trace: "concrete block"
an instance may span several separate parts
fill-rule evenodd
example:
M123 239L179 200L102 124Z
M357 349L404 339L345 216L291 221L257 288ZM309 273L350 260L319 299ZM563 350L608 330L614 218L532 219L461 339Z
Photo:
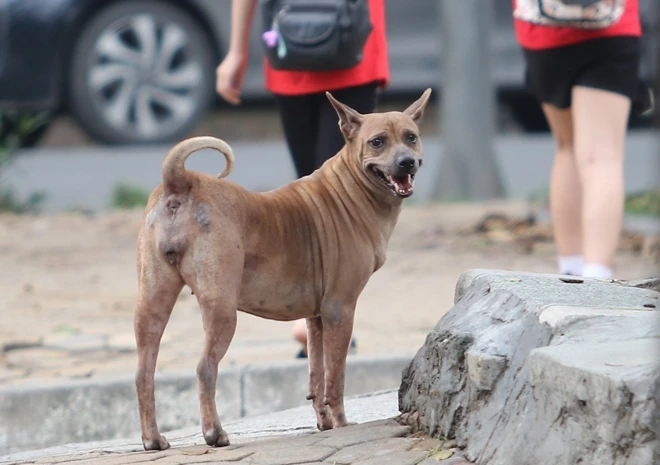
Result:
M289 362L283 362L266 365L251 365L246 368L244 374L244 391L243 416L250 416L283 410L294 407L305 405L311 406L311 402L305 399L308 392L308 361L301 360ZM350 356L347 361L345 395L349 396L390 389L394 389L399 385L403 368L411 361L412 355L387 356L376 357Z
M62 382L45 386L27 386L0 389L0 454L61 444L127 437L134 437L139 441L140 435L135 386L133 376L119 379L94 379ZM301 360L276 364L230 367L220 371L216 392L216 399L219 416L223 422L241 417L274 412L302 405L309 409L309 415L313 418L311 403L305 399L307 392L307 361ZM156 400L158 424L162 432L188 427L199 427L200 420L196 373L156 374ZM377 357L349 357L346 378L346 396L397 388L402 370L413 356Z
M15 387L0 389L0 454L61 444L135 436L139 440L140 432L135 387L133 376L113 380L97 379L63 382L51 385ZM160 428L164 432L177 428L199 424L199 409L196 376L187 374L156 375L156 394L157 416ZM222 371L218 378L217 402L220 416L225 419L240 418L241 392L241 370L231 368Z

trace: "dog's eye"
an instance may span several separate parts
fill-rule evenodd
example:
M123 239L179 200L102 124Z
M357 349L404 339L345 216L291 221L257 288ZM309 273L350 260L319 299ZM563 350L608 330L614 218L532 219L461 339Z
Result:
M375 138L369 141L369 142L371 146L375 148L379 148L383 146L384 144L384 140L381 138Z
M416 135L412 133L410 133L407 138L409 142L413 144L416 143L418 139Z

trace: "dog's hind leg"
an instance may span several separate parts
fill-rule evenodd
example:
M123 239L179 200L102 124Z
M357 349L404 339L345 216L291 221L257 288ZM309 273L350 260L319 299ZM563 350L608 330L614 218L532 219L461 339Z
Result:
M318 430L326 430L332 428L332 421L328 413L327 408L324 402L325 398L324 390L325 378L324 374L323 331L322 319L319 317L307 319L308 343L309 385L309 392L306 399L313 401L313 406L316 416Z
M322 311L323 331L323 340L325 383L325 403L330 409L333 428L342 427L348 425L344 409L344 394L346 359L352 334L355 303L348 305L331 304L326 313Z
M161 450L169 448L169 444L164 437L160 435L156 420L155 410L154 375L160 342L174 305L183 286L183 282L176 269L152 256L151 261L139 263L139 292L134 324L137 349L138 365L135 381L136 385L143 446L147 450Z
M229 446L228 434L223 430L217 412L215 399L218 365L225 354L235 333L237 317L238 297L242 277L243 257L242 252L220 251L213 251L206 243L197 243L191 255L190 269L192 273L184 278L194 291L200 306L205 334L205 341L202 356L197 367L202 432L206 443L211 446ZM235 245L239 241L227 241Z
M198 298L201 308L206 337L202 356L197 367L202 430L206 443L211 446L225 446L230 444L227 434L222 428L217 412L215 399L218 370L218 365L225 354L233 337L236 327L237 299L225 296L201 294Z

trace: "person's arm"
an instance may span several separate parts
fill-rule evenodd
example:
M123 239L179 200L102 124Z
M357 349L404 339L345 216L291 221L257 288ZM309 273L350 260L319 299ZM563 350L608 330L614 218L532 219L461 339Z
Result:
M250 31L257 0L232 0L232 8L231 29L229 49L226 57L218 67L216 73L217 77L216 90L224 99L233 104L240 104L240 90L248 63Z
M251 26L255 11L257 0L232 0L232 14L229 53L239 56L243 56L247 57L248 53Z

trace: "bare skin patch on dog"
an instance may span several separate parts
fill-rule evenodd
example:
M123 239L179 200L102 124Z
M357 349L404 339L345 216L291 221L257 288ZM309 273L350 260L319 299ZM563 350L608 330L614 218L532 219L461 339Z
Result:
M155 219L156 214L155 209L151 209L146 216L145 220L145 224L149 229L153 226Z
M168 210L171 214L174 214L179 209L181 205L181 201L179 199L175 198L169 198L166 203L166 206Z
M169 263L172 265L173 265L176 263L177 259L176 252L175 252L172 250L167 250L165 254Z
M159 244L160 249L165 256L167 260L170 265L175 265L178 263L186 248L185 242L181 240L171 240L166 242Z
M245 255L244 263L244 267L246 270L255 271L258 267L266 262L266 258L261 255L249 253Z
M333 302L328 305L328 310L325 315L328 322L332 325L336 325L340 323L342 318L341 305L337 302Z
M195 220L200 227L202 231L206 232L209 228L211 220L210 219L210 209L208 205L204 203L200 203L197 207L195 214Z

